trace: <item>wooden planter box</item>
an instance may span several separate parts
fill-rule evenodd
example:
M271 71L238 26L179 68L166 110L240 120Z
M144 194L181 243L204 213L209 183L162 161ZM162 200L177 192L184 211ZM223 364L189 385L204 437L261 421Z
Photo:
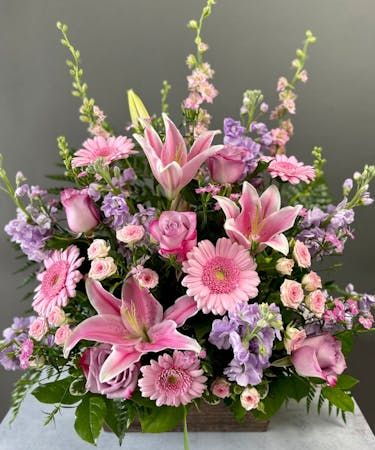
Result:
M269 421L259 421L253 418L251 414L247 414L245 419L242 423L236 422L230 409L221 402L217 405L212 405L202 402L200 406L200 411L192 407L187 418L188 430L192 432L267 432ZM128 431L133 432L140 432L141 430L139 423L133 423L131 427ZM172 431L183 431L182 426Z

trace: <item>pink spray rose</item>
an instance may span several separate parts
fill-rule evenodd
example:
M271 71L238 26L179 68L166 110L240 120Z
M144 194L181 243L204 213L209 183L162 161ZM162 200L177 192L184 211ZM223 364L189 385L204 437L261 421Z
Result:
M63 310L57 306L54 306L48 316L48 322L50 326L57 327L61 325L65 320L65 314Z
M39 317L33 321L30 327L29 332L29 336L36 340L37 341L41 341L42 338L47 334L48 330L48 326L47 322L44 318L40 317Z
M312 292L306 297L305 302L310 311L313 313L318 317L322 317L324 313L325 309L326 298L326 294L320 290L316 290Z
M280 294L283 305L290 308L297 309L300 304L303 300L304 294L301 284L293 280L285 279L280 288Z
M99 381L99 374L101 369L111 352L111 346L107 344L102 344L97 347L93 347L86 350L81 357L80 364L86 378L86 387L90 392L105 395L110 399L130 399L136 387L139 374L139 364L133 364L130 367L113 378L103 383Z
M153 239L159 242L160 248L159 253L164 256L176 255L178 260L182 261L186 259L186 255L197 243L196 220L196 214L193 212L187 212L167 211L162 213L158 219L150 223L150 233Z
M69 228L73 233L83 233L89 231L98 225L100 217L98 209L88 194L88 190L87 188L79 190L68 188L62 191L61 196L61 202L64 208Z
M288 258L282 257L283 258L279 258L276 262L276 270L281 274L290 276L292 273L294 265L294 261L293 260Z
M55 334L55 344L58 345L64 345L67 339L70 335L72 331L71 330L69 326L69 325L66 324L57 329L56 333Z
M256 388L252 387L253 388L246 388L241 394L240 399L242 407L247 411L249 411L257 408L260 401L260 395Z
M229 397L230 395L230 384L226 379L222 378L216 378L211 385L211 390L212 394L219 398L223 399Z
M118 241L131 245L139 241L144 237L145 231L144 227L141 225L127 225L122 228L116 231L116 236Z
M299 267L303 268L307 268L311 266L311 256L309 250L306 245L302 242L297 240L294 246L293 252L293 256Z
M317 289L321 289L322 288L322 284L320 276L316 273L316 272L312 271L311 272L303 276L302 280L302 284L305 290L311 292Z
M288 325L285 331L284 340L284 346L288 354L296 350L302 346L306 338L306 333L304 329L300 330L290 325Z
M88 258L91 260L98 258L103 258L107 256L108 256L110 250L110 246L108 242L106 240L102 239L95 239L91 244L88 249L87 252Z
M112 257L107 257L103 258L97 258L92 261L90 270L88 274L89 277L96 280L103 280L115 274L117 270L117 267Z
M230 145L226 145L225 147L207 160L207 163L211 178L215 181L222 184L229 183L236 183L241 177L245 168L245 164L244 160L245 152L243 148Z
M331 335L327 333L317 336L308 338L304 341L304 345L292 352L292 362L298 374L307 377L315 377L323 379L331 386L335 386L337 381L337 376L341 374L346 368L346 364L345 359L341 351L341 342Z

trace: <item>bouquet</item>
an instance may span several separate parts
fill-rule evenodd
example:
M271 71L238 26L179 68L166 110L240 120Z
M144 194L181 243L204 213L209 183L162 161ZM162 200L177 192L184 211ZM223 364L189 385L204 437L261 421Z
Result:
M188 95L181 105L181 117L173 121L168 112L169 82L164 82L161 91L161 114L150 115L141 98L132 90L127 91L131 121L119 135L91 96L83 77L79 52L70 41L66 24L56 24L70 57L66 64L73 79L73 95L81 100L80 118L88 127L89 138L75 149L61 136L57 141L64 174L52 177L61 185L49 190L29 185L20 171L12 183L2 165L0 169L1 188L16 204L17 216L4 228L19 255L28 258L21 270L28 270L24 285L32 284L32 291L26 297L31 311L4 331L0 347L0 363L8 370L23 369L13 394L13 419L28 391L41 402L52 406L44 421L48 425L64 407L75 408L75 430L81 438L94 444L104 426L109 427L121 441L134 420L139 422L144 432L164 432L184 423L186 447L188 411L204 402L214 405L222 401L240 422L249 413L257 419L269 419L288 399L306 400L308 408L317 394L319 410L325 402L344 417L355 409L351 391L358 381L346 373L346 358L356 334L373 330L374 295L356 292L352 283L343 288L313 271L326 256L342 254L347 241L353 238L355 208L373 203L368 186L375 173L375 166L367 166L343 182L343 198L337 205L330 197L323 173L325 161L320 147L313 148L310 166L287 154L286 148L293 135L293 117L296 112L297 87L309 80L305 66L309 46L317 40L309 30L292 63L292 76L277 79L278 104L270 108L260 90L246 90L238 117L225 117L222 132L210 130L210 116L206 108L219 93L212 83L214 72L205 58L208 47L202 38L202 27L212 11L214 0L208 0L199 19L188 22L195 35L196 53L188 56Z

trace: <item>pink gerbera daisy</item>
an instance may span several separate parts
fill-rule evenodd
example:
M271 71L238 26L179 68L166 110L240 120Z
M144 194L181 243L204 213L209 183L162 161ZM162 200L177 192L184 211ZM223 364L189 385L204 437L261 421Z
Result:
M282 181L288 182L291 184L297 184L302 181L306 183L310 183L315 177L315 171L313 167L309 165L305 165L301 162L300 162L293 156L287 157L285 154L276 155L267 168L272 178L280 177Z
M109 137L97 136L91 139L87 139L83 144L83 148L75 152L72 162L72 167L84 167L92 164L99 159L104 160L105 164L109 164L114 161L128 158L132 154L137 153L133 149L134 145L131 139L124 136L113 137L113 136Z
M149 365L143 366L141 370L143 378L138 381L142 396L155 400L158 407L164 405L173 406L186 405L196 398L200 398L205 390L207 378L203 375L203 371L200 367L198 358L192 355L188 352L174 351L173 356L166 354L160 355L157 361L151 360Z
M32 306L37 313L43 317L47 317L56 306L63 307L67 305L68 299L74 297L76 293L75 289L78 282L82 279L82 275L78 269L84 260L84 257L79 257L80 253L78 247L74 246L70 246L66 250L62 251L56 250L49 257L45 259L44 264L46 270L37 276L38 280L41 282L34 292L36 292Z
M205 313L223 314L227 311L233 311L237 304L246 302L251 298L257 297L258 291L257 287L260 282L256 269L256 264L245 247L236 243L232 243L230 239L222 238L216 242L216 247L208 240L202 241L188 253L187 260L183 264L183 271L187 274L182 281L182 285L187 287L187 294L195 299L198 307Z

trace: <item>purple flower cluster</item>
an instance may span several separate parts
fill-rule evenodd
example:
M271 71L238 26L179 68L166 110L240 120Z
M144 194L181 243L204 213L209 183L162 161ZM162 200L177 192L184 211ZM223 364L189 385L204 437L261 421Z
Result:
M57 210L54 200L48 197L48 192L37 186L31 186L24 184L18 187L15 193L17 197L22 198L24 202L28 200L29 204L25 208L29 216L19 209L17 211L17 217L9 222L5 227L5 232L11 237L11 241L18 244L29 260L40 262L49 254L44 249L45 242L51 235L52 222L56 219ZM43 205L43 210L40 206Z
M30 317L15 317L11 326L3 331L3 336L4 340L0 342L0 344L3 349L0 353L0 363L4 368L6 370L13 370L24 369L28 367L28 362L33 350L33 345L28 336L28 331L32 322L36 319L32 316Z
M329 205L325 211L316 207L310 210L308 210L301 224L302 232L296 237L308 247L312 256L321 258L326 255L343 252L347 238L353 238L353 234L350 226L354 220L354 211L351 209L346 209L346 200L337 205Z
M156 213L156 209L152 207L145 207L141 204L137 204L138 212L134 214L132 219L130 223L136 225L143 225L147 232L148 231L150 223L157 217Z
M109 193L104 197L101 209L104 214L106 218L105 222L113 228L118 229L128 223L130 217L129 210L126 200L125 196L122 194L116 195Z
M226 316L221 319L214 320L209 338L209 342L218 348L227 350L232 348L234 357L227 368L223 371L230 381L234 381L241 386L256 385L261 382L263 374L263 370L269 366L269 359L272 353L272 349L275 337L281 339L280 331L282 328L282 321L279 308L274 304L244 304L238 307L235 312L229 312L228 317Z
M246 163L245 175L254 171L258 163L260 156L261 145L255 141L250 137L246 135L246 129L242 126L240 121L237 121L231 118L224 118L224 144L229 145L243 149L245 152L244 162Z

